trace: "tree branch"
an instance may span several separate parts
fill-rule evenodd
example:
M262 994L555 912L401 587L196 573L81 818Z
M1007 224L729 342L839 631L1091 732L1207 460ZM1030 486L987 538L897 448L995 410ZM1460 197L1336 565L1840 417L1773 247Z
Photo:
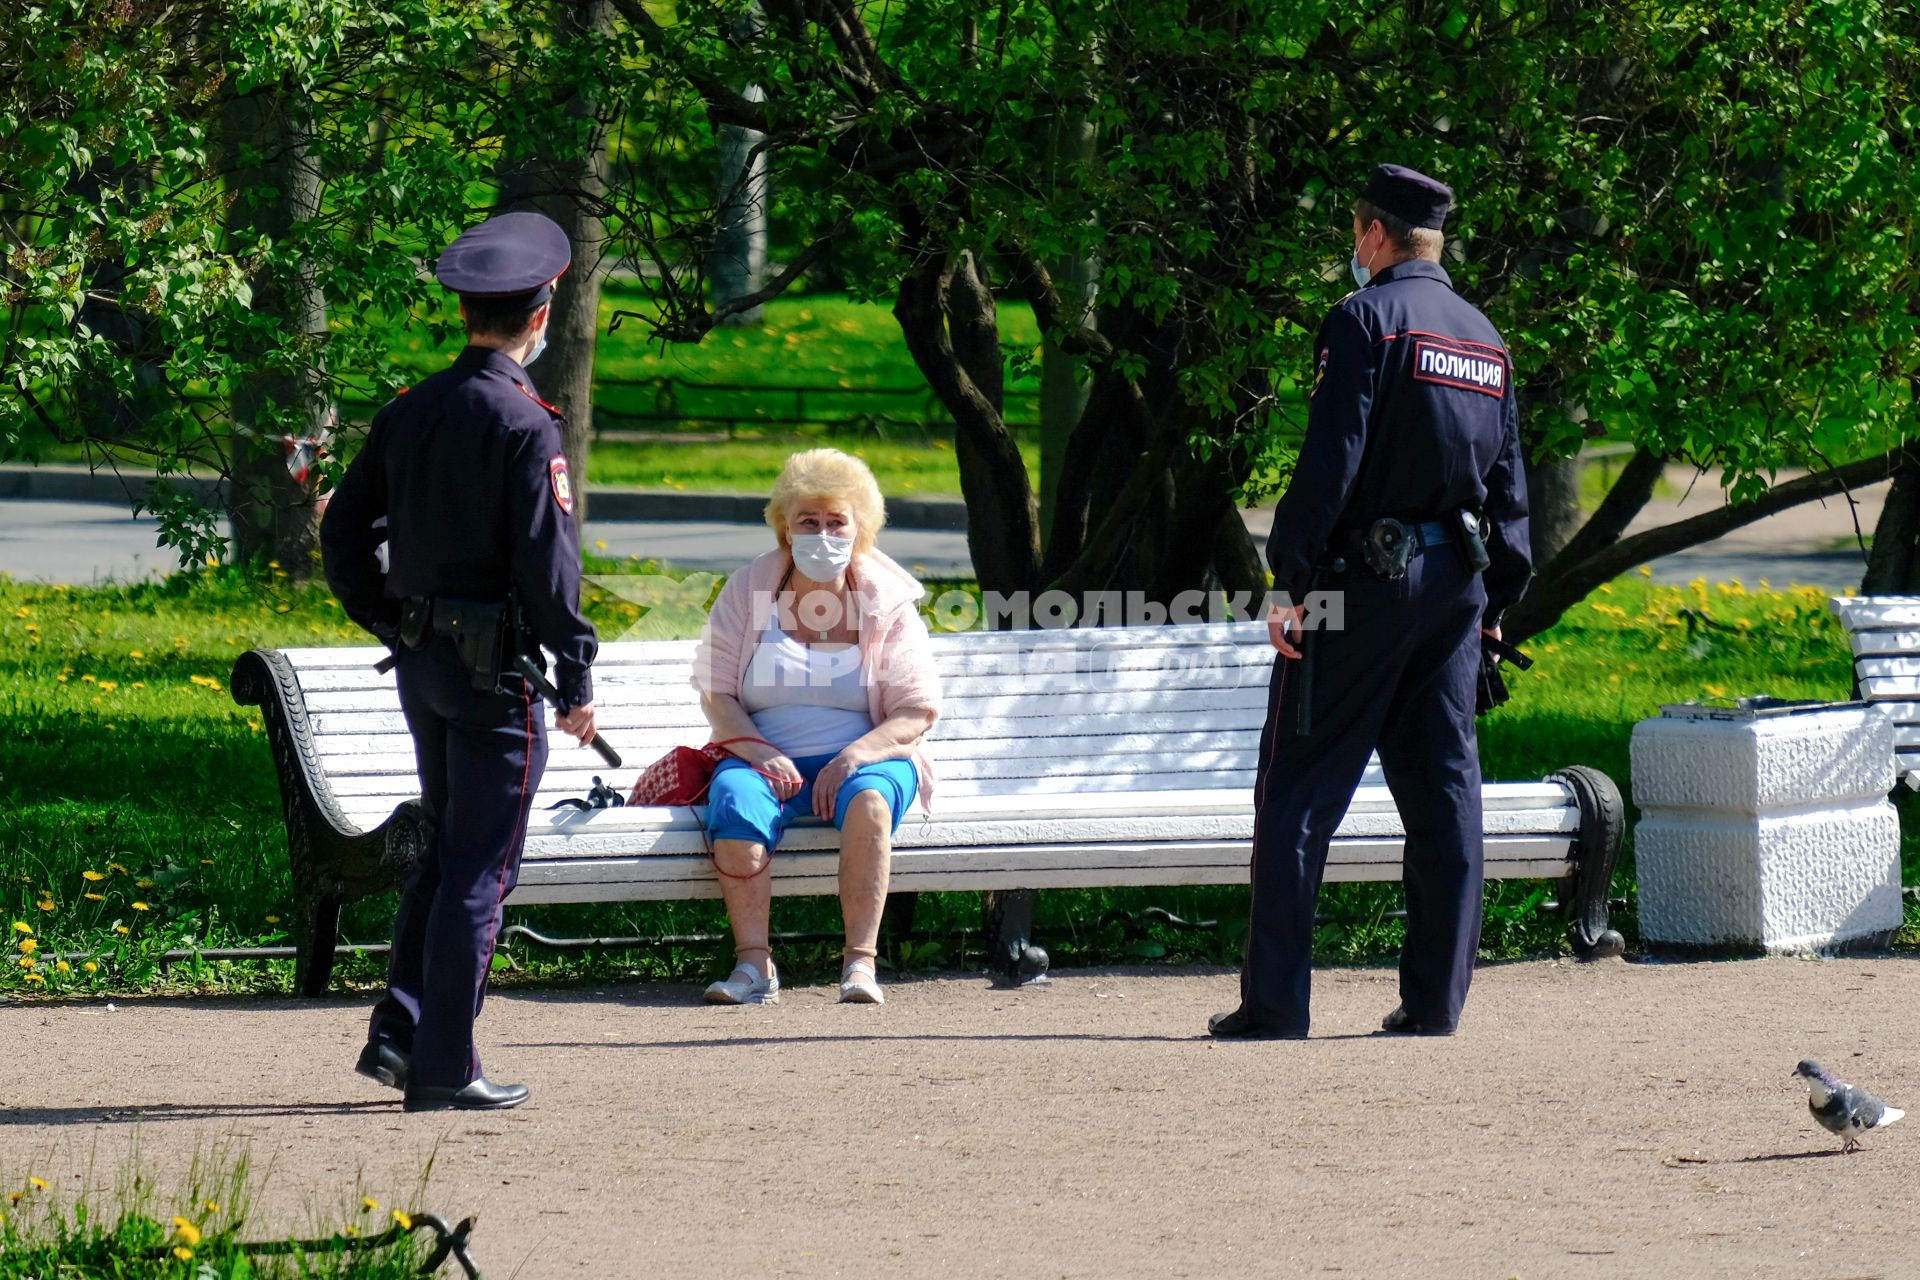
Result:
M1604 583L1654 559L1707 542L1773 514L1858 486L1893 477L1900 467L1920 464L1920 450L1904 445L1888 453L1780 484L1752 502L1730 505L1619 540L1575 564L1563 552L1515 607L1507 612L1503 624L1510 642L1519 642L1552 626L1569 608Z

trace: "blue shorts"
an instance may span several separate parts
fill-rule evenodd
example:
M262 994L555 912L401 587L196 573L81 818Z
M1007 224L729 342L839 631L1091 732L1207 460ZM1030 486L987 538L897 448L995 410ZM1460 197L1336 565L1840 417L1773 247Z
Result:
M813 814L814 780L835 755L821 755L793 760L805 783L797 794L783 803L777 799L768 780L742 760L731 757L720 762L713 773L708 796L708 838L755 842L772 851L793 820ZM917 770L909 759L890 759L859 768L841 785L834 807L834 826L842 829L850 802L862 791L875 790L888 802L892 816L892 830L896 831L918 792Z

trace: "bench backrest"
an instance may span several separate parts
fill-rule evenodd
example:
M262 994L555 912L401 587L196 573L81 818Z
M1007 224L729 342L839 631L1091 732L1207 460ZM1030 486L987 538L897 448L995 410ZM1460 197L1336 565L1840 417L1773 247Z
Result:
M1912 596L1834 597L1829 605L1849 633L1860 696L1883 709L1895 723L1896 765L1901 776L1912 786L1920 777L1914 771L1920 767L1920 597Z
M927 743L940 798L1054 793L1229 790L1251 793L1273 657L1263 623L937 634L932 641L946 706ZM372 825L419 790L414 760L392 678L371 669L378 650L358 649L290 649L327 779L344 808L361 825ZM690 683L693 642L607 643L594 667L598 724L626 761L608 780L624 790L643 767L675 746L704 743L709 733ZM593 776L610 774L596 756L556 732L539 804L585 793Z

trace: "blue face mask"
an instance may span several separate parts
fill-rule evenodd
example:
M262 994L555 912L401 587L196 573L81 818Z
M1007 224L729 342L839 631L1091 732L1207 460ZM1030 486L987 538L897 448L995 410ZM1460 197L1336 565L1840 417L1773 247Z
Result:
M1350 260L1350 271L1354 280L1359 287L1365 287L1369 282L1371 275L1370 269L1361 263L1356 247Z
M547 347L547 331L544 325L533 348L521 363L523 368L535 362Z

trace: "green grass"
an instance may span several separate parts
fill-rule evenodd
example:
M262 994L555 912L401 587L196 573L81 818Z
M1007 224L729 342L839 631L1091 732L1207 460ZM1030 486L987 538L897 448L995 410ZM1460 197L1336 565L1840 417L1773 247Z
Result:
M137 1157L120 1171L110 1205L65 1194L68 1180L91 1181L90 1172L29 1168L24 1172L0 1170L0 1280L42 1280L48 1276L121 1277L158 1280L396 1280L416 1275L435 1239L429 1228L414 1229L413 1212L389 1209L356 1189L349 1206L315 1216L321 1224L305 1236L269 1235L249 1227L253 1182L247 1159L220 1148L196 1155L180 1186L164 1196L151 1178L139 1172Z
M0 991L287 990L291 964L200 963L163 970L157 957L170 948L284 944L290 904L278 791L257 711L232 704L226 685L234 658L250 647L362 642L323 589L285 584L260 590L224 573L206 573L158 584L86 590L0 582L0 639L5 677L0 703L0 920L34 932L13 931L0 972ZM1597 766L1627 788L1630 727L1668 701L1750 693L1838 700L1849 695L1849 648L1818 592L1662 587L1632 576L1604 589L1531 644L1536 670L1512 677L1514 701L1482 723L1482 751L1487 778L1531 779L1576 762ZM1037 923L1060 964L1160 958L1233 961L1247 908L1241 888L1175 888L1042 893ZM517 907L508 917L556 934L652 936L725 932L716 902ZM679 980L708 976L725 961L724 943L559 960L510 948L505 981L630 976ZM1330 885L1316 951L1324 962L1377 959L1397 947L1401 927L1384 915L1401 901L1397 885ZM1532 910L1547 886L1506 881L1490 885L1484 952L1496 958L1558 949L1563 925ZM916 969L977 961L978 903L972 895L925 895L919 928L932 935L888 962ZM781 900L775 929L833 931L839 923L833 899ZM380 897L349 908L343 931L358 941L385 940L393 902ZM1136 913L1151 904L1217 927L1193 932L1142 919L1095 924L1109 910ZM635 609L592 589L585 607L608 635L626 629ZM830 970L834 947L783 950L783 966L799 977ZM378 983L384 966L370 955L340 968L349 984ZM1908 884L1920 880L1912 825L1905 855ZM60 952L84 953L63 971L50 957ZM1617 891L1631 893L1630 858Z

